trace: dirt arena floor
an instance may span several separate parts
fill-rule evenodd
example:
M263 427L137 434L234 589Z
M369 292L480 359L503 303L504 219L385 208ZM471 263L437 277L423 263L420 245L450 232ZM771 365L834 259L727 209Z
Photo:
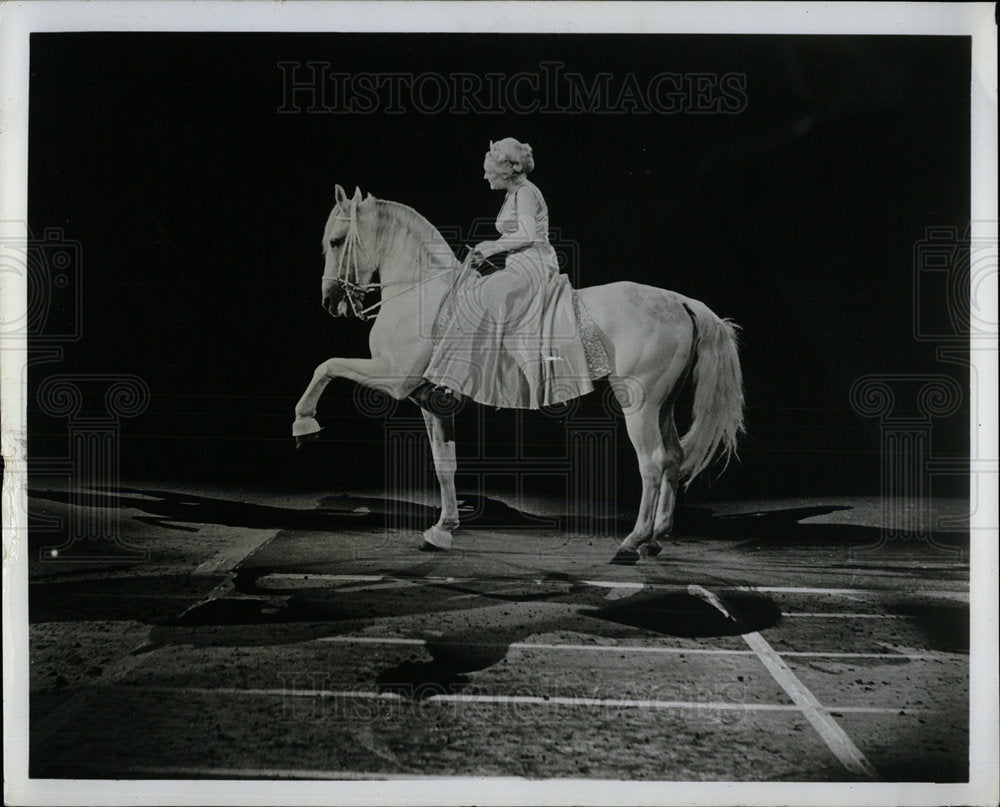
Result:
M680 509L676 536L658 556L627 567L609 564L625 520L571 531L558 501L516 501L496 495L460 496L466 523L450 553L418 552L419 531L437 519L434 498L389 499L370 493L296 494L138 484L81 500L36 476L31 485L30 638L30 774L42 778L402 778L455 775L706 781L966 781L968 776L969 575L967 501L937 500L931 509L934 540L882 540L880 503L874 498L705 503ZM134 549L91 542L58 548L71 525L99 510L117 517L121 539Z

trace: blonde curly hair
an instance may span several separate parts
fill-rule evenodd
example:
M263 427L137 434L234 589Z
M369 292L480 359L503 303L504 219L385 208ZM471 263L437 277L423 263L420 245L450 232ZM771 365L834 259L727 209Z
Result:
M508 137L495 142L491 141L488 156L496 163L507 179L516 175L525 175L531 172L535 166L532 149L529 144L520 142L514 138Z

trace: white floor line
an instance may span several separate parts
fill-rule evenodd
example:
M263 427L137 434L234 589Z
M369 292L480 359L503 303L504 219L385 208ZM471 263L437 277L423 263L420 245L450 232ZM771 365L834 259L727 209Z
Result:
M887 619L910 620L918 618L911 615L903 615L868 613L842 612L782 612L781 617L803 618L844 619Z
M674 655L755 655L754 650L744 649L660 647L654 646L629 646L597 644L562 644L523 642L509 643L508 648L530 651L569 651L627 653L644 653ZM921 660L945 659L949 654L919 653L869 653L847 652L800 652L783 652L784 656L826 658ZM319 637L313 641L321 643L424 646L428 644L428 640L404 637L348 636ZM462 642L462 646L469 646L469 642ZM431 640L434 645L443 643Z
M376 771L353 771L335 770L210 767L144 766L114 767L115 778L138 778L151 779L174 778L249 779L280 780L284 779L335 780L394 780L455 779L466 780L474 777L443 774L392 773ZM528 780L518 777L491 777L490 782L516 781L523 782ZM93 766L66 766L71 769L86 767L81 772L93 771Z
M964 654L940 652L916 653L874 653L852 652L828 652L806 651L782 651L782 657L823 658L891 659L922 660L943 660Z
M791 670L783 660L757 631L743 634L743 638L782 688L824 741L832 752L849 772L873 779L879 779L877 771L850 738L827 711L843 711L825 708ZM707 601L730 619L736 621L715 594L700 586L693 585L689 587L690 593Z
M323 582L327 581L348 583L353 582L361 583L368 582L381 582L387 579L395 579L390 575L367 575L333 574L285 573L271 573L257 579L258 584L264 581L316 581Z
M878 780L879 775L874 767L844 731L759 633L753 632L743 635L749 646L754 649L767 669L800 709L805 717L849 772ZM844 711L837 708L829 711Z
M762 593L776 593L809 594L836 596L867 595L875 595L891 593L900 593L895 590L889 589L857 589L835 588L791 587L767 586L754 586L750 591ZM923 596L938 596L968 599L969 595L968 591L954 590L920 590L913 593Z
M418 585L411 581L403 579L401 580L391 580L376 582L344 586L337 588L337 592L372 591L408 587L412 587Z
M280 530L250 530L240 540L224 549L200 565L192 572L192 576L217 576L224 575L223 579L205 596L184 610L181 616L229 594L233 591L233 571L245 560L279 534Z
M417 584L459 584L494 583L548 585L558 584L571 585L586 585L600 588L639 589L687 590L687 584L662 583L641 581L582 580L549 580L542 578L448 577L396 577L392 574L382 575L318 574L275 573L266 575L258 580L258 585L265 585L269 582L284 583L306 582L375 583L392 580L403 580ZM791 587L766 586L720 586L723 590L750 593L776 593L824 595L833 596L911 594L947 597L968 600L968 591L954 590L929 590L901 591L897 589Z
M224 574L233 570L254 552L276 536L280 530L247 530L238 540L227 546L195 568L192 574L196 576Z
M352 699L389 701L418 707L425 704L475 704L561 706L618 709L642 709L771 712L801 712L800 705L745 702L663 700L655 699L597 698L569 696L544 696L434 693L418 701L394 692L382 692L359 690L339 690L280 688L217 688L153 686L134 688L143 693L219 695L252 697L317 698L340 700ZM824 706L816 704L828 721L827 712L878 714L921 713L927 710L907 707ZM435 685L427 683L426 688L430 689Z
M147 594L95 591L87 591L85 592L72 592L61 596L71 597L90 598L138 600L144 600L148 599L159 600L170 600L172 599L189 601L197 597L189 593L151 593ZM119 580L124 578L116 578Z

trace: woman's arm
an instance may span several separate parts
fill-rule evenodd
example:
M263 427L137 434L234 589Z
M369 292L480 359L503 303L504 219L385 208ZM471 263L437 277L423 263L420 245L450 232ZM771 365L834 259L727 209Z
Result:
M476 250L484 257L488 257L494 254L518 249L529 245L537 239L536 222L536 217L538 210L538 204L535 196L528 187L522 186L516 191L517 229L504 235L495 241L486 241L477 245Z

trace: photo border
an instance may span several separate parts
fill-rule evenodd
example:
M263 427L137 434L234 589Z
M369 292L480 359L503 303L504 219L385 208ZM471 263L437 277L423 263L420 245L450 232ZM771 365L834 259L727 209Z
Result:
M23 339L0 349L2 387L3 515L3 605L5 801L11 804L595 804L996 804L998 768L997 583L997 346L971 349L972 374L980 380L971 413L988 413L989 421L969 423L976 455L993 467L971 480L981 506L971 520L970 782L966 784L889 783L780 783L612 782L588 779L450 778L328 782L220 780L33 780L28 778L27 483L25 345ZM73 0L0 4L0 223L27 223L28 75L29 37L32 32L106 31L333 32L563 33L901 35L972 36L971 117L972 238L997 239L996 29L993 3L702 3L530 2L486 3L446 2L199 2L155 0L132 2L83 2ZM0 277L0 323L24 314L27 279L7 272Z

